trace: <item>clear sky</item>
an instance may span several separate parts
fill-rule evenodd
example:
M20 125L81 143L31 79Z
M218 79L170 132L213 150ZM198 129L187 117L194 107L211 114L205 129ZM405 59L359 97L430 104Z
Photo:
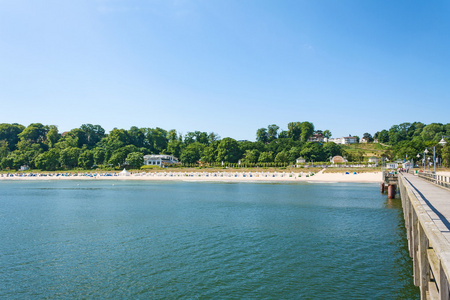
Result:
M259 0L82 0L71 1L51 0L0 0L0 123L19 123L25 125L35 122L58 126L60 131L66 131L85 123L100 124L108 131L115 127L128 129L132 126L173 129L181 133L197 130L217 133L222 137L255 140L256 129L275 123L284 130L291 121L311 121L318 130L330 129L334 137L375 132L403 122L450 123L450 1L318 0L269 1Z

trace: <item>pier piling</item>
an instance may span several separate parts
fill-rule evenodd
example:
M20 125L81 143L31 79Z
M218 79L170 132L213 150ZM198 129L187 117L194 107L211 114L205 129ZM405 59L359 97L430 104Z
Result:
M396 185L388 185L388 199L394 199L396 194Z

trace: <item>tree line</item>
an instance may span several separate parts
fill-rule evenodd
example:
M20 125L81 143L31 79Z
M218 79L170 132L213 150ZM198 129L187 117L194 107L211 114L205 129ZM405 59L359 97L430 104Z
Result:
M115 128L108 133L99 125L86 124L67 132L59 133L56 125L44 125L40 123L33 123L26 127L16 123L11 124L5 123L0 124L0 169L5 170L16 170L23 166L28 166L32 169L51 170L76 169L76 168L89 169L97 167L120 167L126 163L132 167L140 167L143 162L143 156L147 154L169 154L179 158L183 164L216 164L222 162L231 164L241 162L247 165L262 163L275 163L286 164L294 162L300 155L309 161L325 161L331 156L340 155L344 152L340 146L332 143L326 144L308 143L307 139L314 133L322 133L322 131L314 131L314 125L309 122L293 122L288 124L288 131L280 131L278 125L271 125L257 130L255 142L247 141L238 141L229 137L221 139L214 131L209 133L198 131L188 132L183 135L174 130L166 130L158 127L154 128L140 128L133 126L128 130Z
M445 124L437 123L426 124L419 122L414 122L412 123L402 123L398 125L394 125L388 130L383 130L375 133L372 139L376 139L379 143L383 143L392 146L384 152L386 156L392 159L397 158L404 158L413 159L416 161L423 159L423 153L426 148L432 152L432 148L435 147L437 156L442 160L443 165L450 167L450 123ZM448 144L444 146L440 145L439 142L444 136Z
M342 146L334 143L314 143L307 140L315 133L328 138L332 136L329 130L315 130L312 122L290 122L286 131L280 131L280 127L274 124L256 130L256 141L238 141L230 137L222 138L214 132L193 131L182 135L173 129L168 131L161 128L140 128L133 126L129 130L115 128L108 133L99 125L84 124L67 132L60 133L55 125L31 124L26 127L16 123L11 124L5 123L0 124L0 169L5 170L16 170L23 166L28 166L32 169L50 170L106 168L118 168L125 164L138 169L143 163L143 156L149 154L168 154L177 157L185 165L207 164L216 166L220 163L233 164L240 162L246 166L276 164L281 165L292 164L301 155L306 161L323 162L336 155L346 156L349 161L361 161L364 157L346 152ZM412 156L423 151L425 147L435 145L442 135L450 135L450 124L435 123L428 125L417 123L404 123L376 133L373 137L366 132L364 136L392 146L383 154L391 158ZM446 163L450 161L448 146L438 148L438 154L445 158L447 154Z

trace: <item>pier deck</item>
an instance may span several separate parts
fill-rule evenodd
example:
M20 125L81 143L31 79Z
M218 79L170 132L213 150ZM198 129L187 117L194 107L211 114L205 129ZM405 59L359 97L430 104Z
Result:
M450 191L432 184L416 176L409 174L402 174L411 185L413 189L412 191L423 206L430 217L450 244Z

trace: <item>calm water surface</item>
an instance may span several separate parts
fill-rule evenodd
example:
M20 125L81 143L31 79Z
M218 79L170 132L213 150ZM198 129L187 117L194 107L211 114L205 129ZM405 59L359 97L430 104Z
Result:
M167 182L71 181L0 182L0 298L16 299L33 298L59 299L64 298L121 298L166 299L185 298L218 299L419 299L418 290L412 283L412 263L408 256L403 219L399 200L388 200L380 194L377 184L278 184Z

